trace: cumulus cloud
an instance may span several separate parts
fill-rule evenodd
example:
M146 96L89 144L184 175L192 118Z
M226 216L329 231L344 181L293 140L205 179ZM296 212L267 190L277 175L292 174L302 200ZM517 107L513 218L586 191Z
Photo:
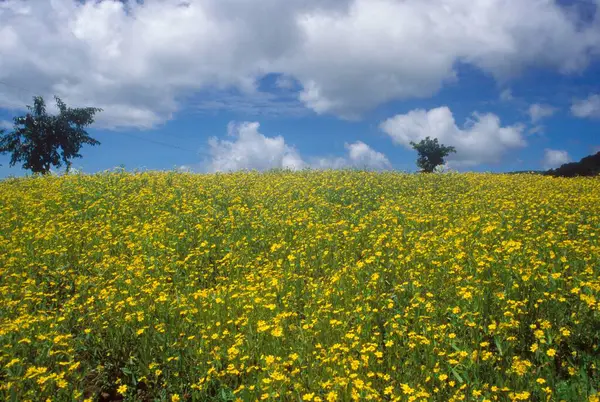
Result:
M462 128L458 126L450 109L444 106L427 111L421 109L413 110L406 114L399 114L381 123L380 128L391 137L394 143L411 149L410 141L418 142L426 137L437 138L442 144L455 147L457 152L448 157L449 165L454 166L473 166L486 163L498 163L507 151L524 147L526 143L523 137L524 126L518 125L502 127L499 117L491 113L483 114L474 113Z
M257 170L261 171L278 168L297 170L305 168L328 169L336 169L353 167L380 170L391 168L391 164L385 155L372 149L366 144L360 141L345 145L348 154L343 157L313 157L305 161L294 147L287 144L282 136L269 137L259 132L260 126L258 122L251 122L235 123L228 124L228 135L232 140L219 139L214 137L209 140L208 158L202 169L212 172L223 172L241 170Z
M376 170L386 170L391 169L391 164L387 157L383 154L374 150L366 144L360 141L351 144L347 143L345 145L348 155L345 157L322 157L312 158L309 166L319 169L332 169L355 168L360 168Z
M567 73L581 71L600 51L600 24L597 16L591 21L585 21L554 1L492 0L254 0L192 0L98 1L60 0L29 2L7 0L0 2L0 80L11 84L0 96L0 108L21 108L35 94L61 96L70 106L93 105L106 110L98 116L98 124L109 127L130 126L145 128L161 124L172 117L194 93L208 89L227 90L233 88L251 96L258 91L257 82L268 73L283 74L300 87L298 99L311 110L354 119L366 111L389 100L431 96L447 82L457 80L456 65L466 62L504 81L531 66L546 66Z
M571 107L571 111L574 116L582 118L600 118L600 94L592 94L587 98L582 100L578 100L573 103Z
M282 136L268 137L259 132L259 122L245 122L240 124L230 123L228 127L228 135L235 138L231 140L220 140L214 137L209 140L209 149L210 159L208 171L234 171L243 169L254 170L266 170L276 168L282 168L296 170L304 168L306 164L295 149L287 144Z
M346 148L348 151L348 157L352 166L372 168L380 170L388 169L392 166L385 155L372 149L365 143L359 141L352 144L346 144Z
M590 50L598 45L592 40L598 37L597 27L592 25L581 30L559 6L549 1L480 1L462 0L426 1L356 0L345 15L311 14L301 20L300 25L306 36L302 50L283 65L305 85L300 98L311 108L320 113L334 113L344 117L353 118L373 106L392 99L429 96L437 92L444 83L456 79L456 62L470 63L504 80L531 65L548 65L566 72L582 69L587 63Z
M571 161L571 159L567 151L562 150L544 149L544 157L542 163L543 169L547 170L559 167L562 165Z
M532 123L536 123L541 120L547 117L551 116L557 112L557 108L550 105L540 104L531 104L528 110L528 113L530 117Z

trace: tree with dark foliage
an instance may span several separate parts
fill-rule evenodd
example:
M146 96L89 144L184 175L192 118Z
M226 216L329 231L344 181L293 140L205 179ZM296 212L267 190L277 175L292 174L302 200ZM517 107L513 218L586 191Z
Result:
M93 123L95 114L102 109L89 107L83 108L70 108L59 98L55 96L56 104L59 110L59 115L49 115L46 110L46 106L42 97L36 95L33 106L28 105L29 112L24 116L14 118L14 126L13 131L8 133L0 132L0 153L11 153L10 167L22 161L22 167L36 173L47 174L52 166L59 167L64 163L68 171L71 165L71 158L81 158L79 151L83 144L96 145L101 144L87 134L85 128Z
M413 148L418 152L419 156L417 160L417 166L421 168L423 172L432 173L436 167L445 163L444 158L450 154L456 152L455 148L451 146L445 146L439 143L437 138L431 139L427 137L418 143L410 142Z
M594 176L600 174L600 152L596 153L597 154L585 157L578 162L574 162L561 165L559 168L549 170L544 174L556 177L565 177L588 176Z

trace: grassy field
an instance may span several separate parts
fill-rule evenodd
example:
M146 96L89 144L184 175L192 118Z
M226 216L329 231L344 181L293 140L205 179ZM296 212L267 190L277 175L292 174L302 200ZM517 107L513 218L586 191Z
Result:
M8 401L134 400L145 401L224 401L228 400L341 401L347 400L440 401L598 401L600 382L600 179L555 179L541 176L468 174L416 175L343 171L287 173L283 172L206 175L151 173L11 179L0 182L0 399Z

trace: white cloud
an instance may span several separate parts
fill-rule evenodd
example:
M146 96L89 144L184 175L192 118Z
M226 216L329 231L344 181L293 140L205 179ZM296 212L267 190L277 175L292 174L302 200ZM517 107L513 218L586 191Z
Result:
M547 170L559 167L562 165L571 161L571 159L567 151L562 150L544 149L544 157L542 163L543 169Z
M13 126L14 126L12 121L4 120L0 120L0 130L4 129L9 130L13 128Z
M234 88L251 96L257 93L257 80L269 73L279 73L294 80L302 88L298 98L313 111L351 118L389 100L433 95L445 82L457 79L456 66L460 63L468 63L504 80L531 66L546 66L567 73L581 71L600 51L600 16L588 24L554 1L492 0L253 0L199 0L91 1L59 0L28 2L9 0L0 2L0 80L10 84L0 95L0 108L21 108L35 93L48 97L56 93L72 106L91 105L106 109L98 118L99 125L150 127L160 124L171 118L193 94L206 89L221 90Z
M366 144L360 141L350 144L344 144L348 154L346 157L322 157L312 158L310 166L319 169L335 169L354 168L374 170L387 170L392 168L391 163L385 155L372 149Z
M530 117L532 123L536 123L542 119L546 118L551 116L557 112L557 108L549 105L539 104L531 104L528 110L528 113Z
M296 170L304 168L306 165L296 150L286 144L284 138L280 136L274 137L267 137L258 131L260 126L258 122L245 122L240 124L230 123L228 127L228 135L235 138L235 141L221 140L214 137L209 140L209 153L211 158L208 167L208 171L234 171L243 169L254 170L266 170L276 168L282 168Z
M285 90L289 90L293 89L296 85L296 84L295 80L291 77L287 76L279 76L276 80L275 85L279 88Z
M473 166L486 163L498 163L507 151L524 147L526 143L523 137L524 127L518 125L502 127L498 116L490 113L486 114L474 113L463 128L457 126L451 110L447 107L439 107L428 111L420 109L414 110L406 114L399 114L381 123L380 127L394 142L411 150L410 141L417 142L428 136L438 139L441 144L456 147L457 154L452 154L447 158L451 166Z
M501 92L499 97L500 99L501 100L506 102L511 101L515 98L514 97L512 93L512 91L509 87L509 89L506 89Z
M346 148L348 151L348 157L352 166L359 167L364 167L373 169L382 170L391 168L391 164L385 155L372 149L365 143L359 141L352 144L346 144Z
M597 37L596 27L579 32L569 17L554 2L544 1L454 0L426 1L356 0L348 13L341 16L315 14L307 16L300 22L307 38L302 52L295 54L284 67L304 83L302 100L318 113L334 113L351 119L372 106L392 99L429 96L438 91L445 81L456 79L455 66L458 61L472 64L500 78L507 78L530 65L547 65L566 71L578 70L586 65L588 48L596 45L591 39Z
M534 126L530 128L527 132L529 135L533 135L537 134L541 135L544 134L545 128L544 126L540 125L534 125Z
M571 111L574 116L582 118L600 118L600 94L592 94L586 99L578 100L573 103L571 107Z
M304 168L329 169L336 169L353 167L380 170L392 168L389 160L381 153L374 150L361 141L346 145L347 155L343 157L311 157L307 163L294 148L287 144L283 136L269 137L259 132L260 125L256 122L244 122L242 123L229 123L228 128L228 136L234 138L230 140L220 140L214 137L209 140L209 157L201 169L213 172L221 171L223 172L241 170L257 170L262 171L277 168L299 170Z

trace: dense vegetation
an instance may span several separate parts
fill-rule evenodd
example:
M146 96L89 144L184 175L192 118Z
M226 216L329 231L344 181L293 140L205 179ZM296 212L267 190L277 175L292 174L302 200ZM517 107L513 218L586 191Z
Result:
M597 154L585 157L578 162L575 162L564 164L558 168L547 171L546 174L557 177L566 177L589 176L595 176L600 174L600 152L596 153Z
M209 175L163 173L83 175L13 179L0 182L0 399L9 401L134 400L287 400L304 401L369 400L447 401L536 400L595 401L600 384L600 178L557 179L546 176L466 174L425 175L355 172L280 173Z
M33 105L26 106L29 111L26 115L13 118L14 125L13 129L7 133L0 128L0 154L11 154L10 167L22 162L22 168L37 173L48 174L52 167L59 168L64 164L69 172L73 159L83 157L79 152L82 146L86 144L94 146L101 143L88 135L86 128L94 123L94 116L103 109L90 107L84 108L70 108L59 98L55 96L56 106L59 113L55 115L48 115L43 97L35 96Z
M411 141L410 145L417 151L419 156L416 163L421 170L421 172L428 173L432 173L437 167L445 164L445 158L452 153L456 153L456 149L451 146L447 146L440 144L437 138L431 139L430 137L426 137L418 143Z

